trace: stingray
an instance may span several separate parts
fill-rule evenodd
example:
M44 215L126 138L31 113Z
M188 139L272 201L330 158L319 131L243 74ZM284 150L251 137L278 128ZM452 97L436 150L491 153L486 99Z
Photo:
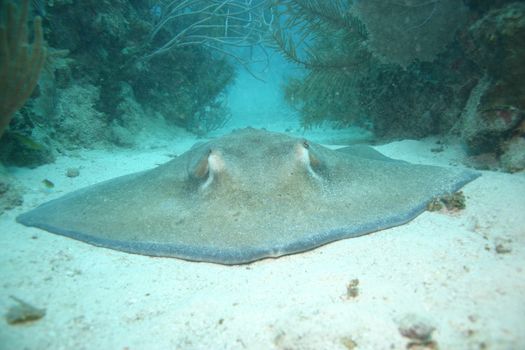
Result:
M367 146L353 146L332 150L307 140L267 131L247 128L208 142L195 145L190 150L168 162L153 169L119 177L78 190L46 203L17 217L18 222L99 246L132 253L226 264L248 263L266 257L275 257L309 250L333 241L362 235L406 223L424 211L428 203L435 197L456 191L479 174L470 170L413 164L389 158Z

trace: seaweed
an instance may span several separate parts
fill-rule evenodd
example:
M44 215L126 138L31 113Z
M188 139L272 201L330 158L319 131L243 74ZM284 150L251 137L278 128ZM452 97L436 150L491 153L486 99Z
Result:
M191 130L196 114L201 119L210 116L209 128L217 124L217 115L202 112L214 102L235 77L235 69L231 59L203 45L176 46L160 55L144 59L156 43L148 40L159 19L154 13L149 2L119 0L108 2L89 0L80 2L64 1L42 4L37 10L47 15L42 19L48 54L40 84L31 97L27 106L14 116L10 129L16 133L2 140L2 156L4 161L21 166L35 166L53 159L50 150L74 149L80 147L90 148L112 144L123 146L133 145L135 135L150 121L162 117L171 124ZM172 34L167 26L159 30L156 37L160 40ZM35 149L37 143L47 149ZM17 148L23 148L23 155ZM24 163L23 159L32 159Z

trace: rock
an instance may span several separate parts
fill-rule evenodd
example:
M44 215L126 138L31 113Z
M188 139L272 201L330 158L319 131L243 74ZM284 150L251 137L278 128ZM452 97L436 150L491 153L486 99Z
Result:
M129 148L135 145L135 137L131 131L116 123L113 123L111 127L111 141L115 144L120 147L124 147Z
M480 110L488 110L495 107L512 106L521 110L525 110L525 67L522 63L525 59L525 46L521 44L525 41L525 2L513 2L504 6L490 10L470 27L469 32L472 41L466 48L467 53L481 67L485 68L492 82L482 98Z
M471 155L477 155L488 152L494 152L498 153L504 142L509 139L515 129L519 126L523 119L523 112L515 107L508 106L506 107L495 107L478 112L478 117L476 121L475 127L471 128L467 134L466 141Z
M474 115L464 129L462 135L466 142L470 155L493 154L500 160L500 166L509 171L517 171L522 168L519 154L513 147L521 148L518 141L512 141L518 144L507 145L511 139L515 137L525 119L525 49L523 43L525 39L525 2L512 2L504 6L496 6L471 25L465 38L470 38L463 41L463 46L468 57L482 67L485 75L483 87L478 93ZM510 152L507 156L502 156L506 149Z
M66 172L66 176L71 178L79 176L79 169L77 168L68 168Z
M505 144L505 149L504 153L500 156L500 163L503 168L507 171L512 173L520 171L525 169L525 138L522 136L518 136L513 138Z
M495 171L499 169L499 161L497 155L494 153L484 153L477 155L467 157L463 162L466 166L471 167L478 170L491 170Z
M415 341L422 342L426 342L430 341L432 334L435 329L435 327L431 325L429 321L421 317L414 314L407 314L401 318L398 322L398 329L401 335Z

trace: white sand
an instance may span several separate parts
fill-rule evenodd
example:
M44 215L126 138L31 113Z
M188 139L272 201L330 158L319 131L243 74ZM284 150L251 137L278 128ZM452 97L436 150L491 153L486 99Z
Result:
M14 326L0 321L0 349L347 349L351 339L359 349L404 349L409 340L399 333L397 320L410 313L426 318L436 329L432 336L441 349L525 349L525 175L488 172L464 188L468 208L458 213L424 213L408 224L357 238L339 241L304 253L237 266L225 266L166 258L151 258L101 248L15 223L18 214L69 191L123 174L149 168L169 160L171 155L181 152L193 143L194 139L180 139L159 148L130 151L79 151L76 156L58 158L56 163L33 169L9 169L27 188L24 204L0 217L0 274L1 288L0 309L3 313L15 302L7 297L13 295L48 311L40 321ZM457 165L463 156L460 147L448 147L442 153L432 153L433 140L397 142L377 148L389 156L425 164ZM353 279L359 279L357 298L347 297L347 285ZM80 167L80 176L72 179L65 176L67 167ZM53 181L56 187L50 191L42 185L44 178ZM494 248L499 243L511 253L498 254Z

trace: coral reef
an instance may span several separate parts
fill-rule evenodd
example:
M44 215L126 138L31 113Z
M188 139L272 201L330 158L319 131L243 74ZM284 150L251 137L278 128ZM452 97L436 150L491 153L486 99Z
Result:
M74 84L67 88L60 91L58 102L56 108L55 120L53 120L54 129L53 138L69 148L86 147L90 147L107 139L107 125L106 116L96 108L96 104L100 101L100 88L90 84Z
M462 191L457 192L446 195L440 196L433 199L427 206L427 211L440 211L444 208L448 211L457 211L462 210L466 208L465 197Z
M430 1L424 0L400 1L396 0L368 0L356 2L355 9L360 19L364 22L369 34L367 44L373 52L386 62L396 63L404 67L408 67L415 60L431 62L453 40L456 30L466 22L467 10L461 1L453 0Z
M234 79L234 68L225 55L213 53L203 45L180 46L148 58L154 44L149 38L157 23L159 17L151 11L153 4L148 0L103 2L92 0L76 2L66 1L39 2L33 11L44 17L34 22L38 29L42 20L49 53L40 82L31 99L12 121L10 131L17 135L3 138L0 142L2 158L10 164L33 166L52 160L52 150L74 149L80 147L133 146L137 135L150 121L162 118L172 125L194 130L195 119L205 118L209 115L206 111L216 104L217 98ZM158 29L156 36L163 38L170 35L172 27ZM22 141L39 146L21 153L15 150L24 147ZM36 45L42 40L42 35L38 32ZM215 122L209 123L208 129L216 123L217 115L213 115ZM164 11L164 3L159 3L160 10ZM36 153L36 148L47 151Z
M467 35L462 39L462 43L466 50L467 55L483 69L485 75L482 88L475 92L476 96L475 103L464 117L461 133L467 144L469 153L476 158L470 162L479 167L486 167L490 165L484 159L495 159L504 170L513 172L525 169L525 149L523 139L525 135L524 125L525 121L525 67L523 63L525 59L525 49L522 44L525 40L525 2L514 2L490 10L482 16L469 27Z
M66 48L71 51L71 83L82 80L100 89L100 97L95 108L105 115L105 122L127 128L124 103L128 103L132 97L146 113L142 118L159 112L169 121L182 127L187 127L190 119L204 105L215 98L233 79L233 67L223 58L214 56L201 46L179 47L147 59L150 50L149 36L155 25L156 17L151 11L149 1L140 1L130 2L120 0L105 4L95 1L87 1L76 4L63 3L54 5L49 11L53 29L48 35L51 46ZM161 30L157 36L170 35ZM93 12L95 19L85 15Z
M384 6L377 2L361 2L355 7L345 5L340 0L332 5L313 6L317 2L290 0L293 11L288 8L278 15L294 16L294 21L286 22L277 32L276 39L282 52L293 61L301 64L308 70L305 75L291 80L285 87L287 100L300 112L304 127L320 124L325 120L332 120L342 127L356 125L373 130L376 136L385 140L403 137L419 137L446 132L454 126L480 73L478 68L464 56L463 47L453 40L454 29L441 36L441 44L426 53L414 52L410 37L421 34L420 40L427 36L432 37L443 34L440 24L446 20L443 5L450 9L450 4L439 4L439 11L425 22L423 14L428 12L427 5L417 17L414 6L407 5L416 22L421 19L420 26L394 41L406 49L386 58L387 52L379 54L372 48L371 37L388 41L385 33L381 36L376 26L366 26L362 22L366 23L364 11L371 17L365 7ZM308 37L308 48L302 47L293 34L298 29L302 37ZM385 28L395 27L399 16L392 14L393 23L381 24ZM462 10L458 19L451 19L460 29L464 15ZM423 60L434 59L431 63Z
M279 23L274 35L279 49L291 61L305 67L305 74L291 78L285 87L285 99L300 112L303 127L308 128L328 120L342 128L355 125L372 130L377 138L384 141L400 138L419 138L431 135L459 135L480 167L488 166L485 159L495 159L504 170L513 172L523 169L523 125L525 105L525 47L525 3L516 1L466 1L458 6L458 1L364 1L349 3L338 1L328 3L306 0L287 0L274 11Z

